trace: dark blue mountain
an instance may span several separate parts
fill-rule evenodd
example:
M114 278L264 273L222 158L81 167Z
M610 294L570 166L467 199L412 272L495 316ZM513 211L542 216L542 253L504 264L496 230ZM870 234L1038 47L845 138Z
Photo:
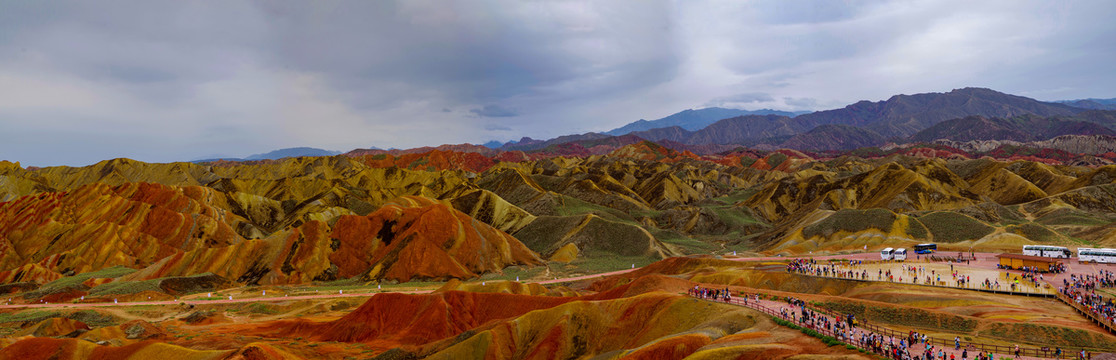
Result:
M1116 110L1116 98L1110 99L1102 99L1088 98L1090 99L1066 100L1055 101L1056 103L1060 103L1079 108L1094 110Z
M657 120L639 120L621 127L604 133L604 134L617 136L640 131L676 126L689 131L696 131L711 125L719 120L747 115L776 115L792 117L809 112L790 112L765 109L752 111L746 110L711 107L697 110L685 110Z
M262 154L257 154L247 157L246 160L259 160L278 159L290 157L317 156L331 156L340 154L340 152L308 147L296 147L294 148L289 148L281 149Z

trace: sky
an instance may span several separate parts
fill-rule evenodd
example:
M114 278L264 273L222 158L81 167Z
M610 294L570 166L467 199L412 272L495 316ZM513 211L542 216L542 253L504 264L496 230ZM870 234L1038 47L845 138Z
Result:
M0 1L0 159L21 162L22 166L85 165L120 157L159 162L246 156L282 148L304 146L343 151L368 147L401 148L537 138L610 130L639 119L657 119L682 110L716 106L754 110L763 108L803 111L839 108L860 100L881 101L897 94L944 92L963 87L982 87L1043 100L1116 97L1116 1L799 1L329 1L12 1Z

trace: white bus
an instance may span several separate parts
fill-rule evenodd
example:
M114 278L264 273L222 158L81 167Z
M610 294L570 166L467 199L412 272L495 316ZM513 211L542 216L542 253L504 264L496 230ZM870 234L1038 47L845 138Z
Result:
M1078 260L1082 262L1109 263L1116 263L1116 249L1106 248L1078 248Z
M895 260L899 261L903 261L906 259L907 255L907 251L905 248L901 248L894 251L892 256L894 261Z
M884 260L892 260L893 256L893 253L894 249L889 247L890 248L886 248L881 251L881 259Z
M1023 248L1023 255L1036 256L1054 258L1069 258L1073 255L1066 247L1043 245L1025 245Z

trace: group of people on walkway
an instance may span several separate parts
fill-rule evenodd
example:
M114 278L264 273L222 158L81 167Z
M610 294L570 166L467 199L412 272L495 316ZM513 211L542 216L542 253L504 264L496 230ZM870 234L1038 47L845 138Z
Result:
M1088 274L1070 274L1070 279L1063 279L1063 286L1067 288L1071 288L1081 289L1087 291L1093 291L1098 288L1111 287L1116 286L1116 273L1103 269L1098 272L1098 275Z
M1058 289L1061 293L1091 313L1094 317L1110 326L1116 327L1116 300L1110 297L1106 298L1102 295L1097 293L1096 289L1099 284L1103 285L1104 274L1100 276L1071 274L1070 280L1063 279L1064 287Z
M796 259L789 262L786 268L788 272L819 276L845 278L849 279L864 280L868 280L868 274L866 270L856 271L858 267L864 264L862 260L850 260L839 263L818 264L816 260L812 259Z
M892 272L891 270L877 269L877 275L875 279L871 279L868 271L862 268L863 262L853 260L843 263L818 264L817 260L809 259L796 259L789 262L786 267L787 272L818 276L860 280L869 280L919 284L946 286L951 286L942 279L946 273L931 269L927 270L925 266L907 265L902 265L901 271ZM971 276L962 275L959 270L954 270L952 264L949 275L953 282L952 286L963 288L973 285ZM986 279L983 287L990 289L999 289L999 282Z
M720 289L703 288L696 286L693 288L688 290L688 295L703 299L708 299L727 302L731 302L732 297L728 288Z
M1024 285L1027 285L1034 289L1041 289L1044 278L1044 275L1032 269L1030 270L1023 270L1022 274L1015 275L1005 272L1004 276L1007 280L1011 291L1024 291Z
M1048 268L1041 268L1028 266L1024 266L1020 268L1014 270L1021 270L1025 273L1063 273L1067 271L1066 265L1062 263L1051 264ZM1001 264L996 264L997 269L1011 269L1010 267L1006 267Z
M1019 358L1023 354L1018 344L1006 354L999 355L974 349L972 343L966 348L958 336L953 339L953 349L948 349L948 345L936 346L927 335L912 331L905 336L884 335L869 330L863 326L853 314L840 315L830 314L810 308L806 301L793 297L782 298L790 307L780 307L777 312L780 318L833 337L838 340L875 353L889 359L904 360L952 360L963 359L988 360ZM732 302L731 291L727 288L706 288L695 286L687 291L690 296L717 301ZM737 302L747 306L751 300L755 304L760 304L759 294L747 295L741 293ZM1116 306L1110 298L1104 305L1111 320ZM1083 350L1078 354L1074 354L1076 358L1085 359L1091 358L1091 354ZM1060 348L1056 348L1049 355L1059 358L1065 356ZM1092 305L1089 301L1097 298L1091 297L1084 300ZM922 345L922 349L917 349L918 345ZM971 349L975 354L970 353Z

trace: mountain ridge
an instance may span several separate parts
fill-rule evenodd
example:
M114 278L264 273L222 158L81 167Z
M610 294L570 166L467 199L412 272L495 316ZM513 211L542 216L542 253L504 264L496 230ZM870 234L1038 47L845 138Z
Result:
M1116 110L1116 98L1107 99L1090 98L1086 99L1066 100L1059 100L1053 102L1064 104L1075 107L1093 110Z
M1009 118L989 118L981 116L972 116L944 121L921 131L911 136L908 141L917 142L929 142L940 139L959 141L963 142L977 140L1008 140L1022 142L1045 140L1064 135L1116 135L1116 131L1094 123L1057 117L1040 117L1032 115L1025 115Z
M343 152L310 147L294 147L275 150L266 153L254 154L243 158L225 157L219 157L204 159L193 160L192 163L203 163L221 161L246 161L269 160L276 160L290 157L313 156L331 156L340 154Z
M655 120L649 120L641 119L612 130L604 132L602 134L618 136L640 131L644 131L659 128L676 126L691 131L699 130L721 119L750 115L776 115L792 117L810 112L793 112L768 109L750 110L710 107L699 109L689 109Z

